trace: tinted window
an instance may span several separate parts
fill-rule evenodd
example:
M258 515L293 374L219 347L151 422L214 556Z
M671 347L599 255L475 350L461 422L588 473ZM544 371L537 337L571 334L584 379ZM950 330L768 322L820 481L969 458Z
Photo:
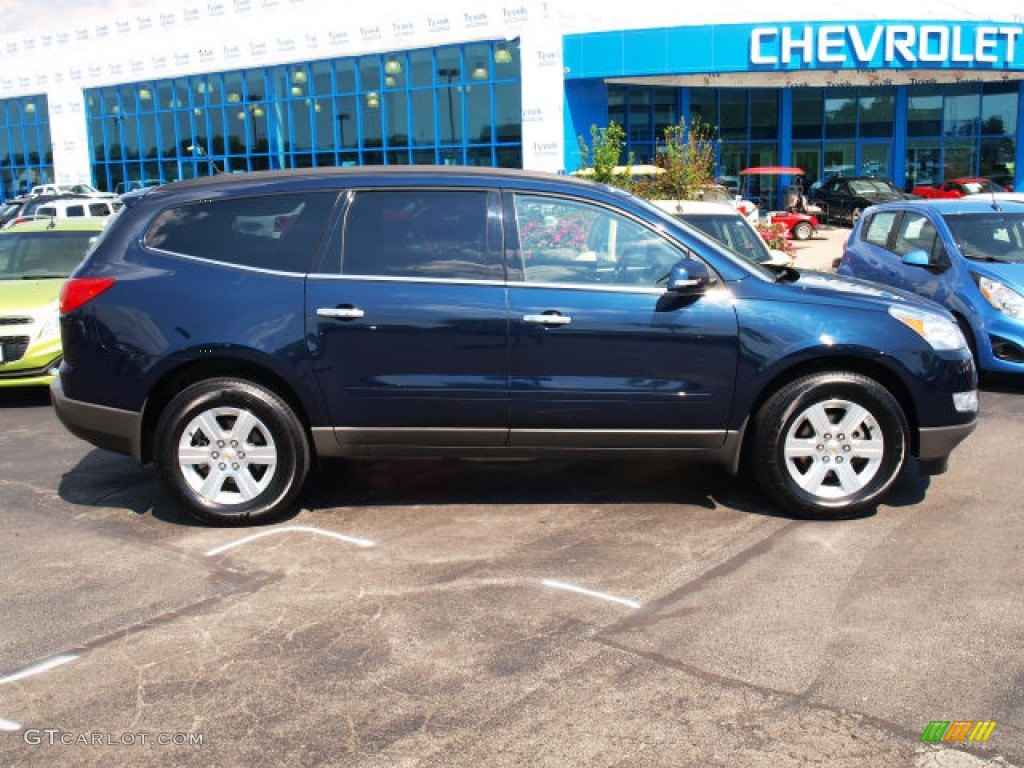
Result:
M109 207L104 203L96 203L89 206L90 215L95 216L104 216L110 213Z
M307 271L337 196L335 192L311 192L305 193L267 195L195 202L168 208L156 217L144 240L145 246L187 255L245 266L284 271L299 272Z
M889 235L895 220L897 216L897 212L881 212L875 214L868 220L864 230L863 239L867 242L883 247L887 247Z
M502 279L504 271L498 257L488 257L487 228L488 194L484 191L415 190L388 190L384 191L361 191L356 194L345 216L342 265L342 274L445 279Z
M85 211L84 206L77 205L75 206L68 206L66 210L66 217L85 217Z
M99 233L91 231L69 232L19 232L15 230L0 236L0 280L16 280L32 277L66 277L76 268Z
M516 195L515 202L521 259L526 281L565 284L591 284L602 283L653 287L666 277L675 263L684 257L684 253L654 232L636 222L610 210L578 201L529 195Z

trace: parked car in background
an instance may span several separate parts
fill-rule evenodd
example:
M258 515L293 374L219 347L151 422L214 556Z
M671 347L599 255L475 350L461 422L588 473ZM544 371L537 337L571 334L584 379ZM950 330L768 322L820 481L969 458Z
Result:
M33 197L47 195L73 195L87 197L112 198L115 196L113 193L103 192L86 183L79 183L75 184L49 184L37 185L31 188L29 195Z
M976 425L976 377L969 350L948 312L916 297L826 275L765 269L624 190L564 176L506 169L391 166L253 172L174 183L133 195L61 293L61 326L66 358L50 390L57 415L73 433L95 444L153 464L169 493L201 520L234 525L278 516L293 504L317 458L396 456L702 458L736 470L747 456L764 491L791 515L834 518L865 513L890 489L914 454L924 472L941 472L951 451ZM289 227L275 231L236 224L297 212Z
M905 194L888 180L871 177L836 177L830 179L811 194L809 201L821 208L823 218L827 221L848 221L851 225L855 224L863 210L872 205L890 201L910 199L917 196Z
M757 226L760 216L758 206L751 201L729 191L726 187L716 184L703 186L697 195L697 200L710 203L719 203L731 206L753 226Z
M14 229L0 231L0 387L6 387L49 384L61 359L58 295L65 280L79 264L104 227L105 219L80 218L76 219L36 221L25 223Z
M121 207L122 203L114 199L62 195L54 197L43 197L35 198L25 205L15 218L11 219L4 227L11 228L36 219L59 218L105 217L111 215Z
M949 180L932 185L923 185L915 186L912 190L912 194L925 198L959 198L972 195L1001 193L1009 191L1004 187L989 179L978 177L960 178Z
M118 196L129 192L141 190L153 187L160 186L162 182L158 179L144 179L125 182L120 182L116 184L114 194Z
M943 305L953 314L968 340L981 371L1024 374L1024 197L1010 194L956 199L904 201L868 208L851 233L838 268L839 274L863 278L911 291Z
M762 265L791 266L793 262L792 257L781 251L769 249L764 239L760 234L741 213L728 202L678 201L651 201L654 205L678 219L692 225L747 258Z

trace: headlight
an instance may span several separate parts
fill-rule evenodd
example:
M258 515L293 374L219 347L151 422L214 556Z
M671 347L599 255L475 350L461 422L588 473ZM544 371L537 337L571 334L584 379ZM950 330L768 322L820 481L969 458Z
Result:
M952 321L940 315L924 310L908 307L894 306L889 308L889 314L914 331L926 341L932 348L938 351L946 351L962 349L967 347L966 341L959 327Z
M987 277L974 275L982 294L991 305L1000 311L1014 318L1024 318L1024 297L1001 282Z
M58 306L59 305L55 304L48 308L44 321L37 338L41 340L46 340L60 336L60 316Z

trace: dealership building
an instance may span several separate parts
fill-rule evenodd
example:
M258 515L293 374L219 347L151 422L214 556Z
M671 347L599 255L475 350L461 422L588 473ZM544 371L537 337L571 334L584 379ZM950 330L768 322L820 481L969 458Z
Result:
M105 14L94 4L44 24L23 13L22 28L0 35L0 197L10 197L39 182L88 182L109 191L209 174L275 168L376 164L441 164L501 166L569 173L581 166L580 138L612 121L624 127L628 149L637 163L655 161L666 126L701 123L716 134L717 174L728 178L753 165L795 165L805 170L809 182L837 174L886 176L902 187L958 176L982 174L1024 191L1024 14L1009 2L929 3L927 10L912 11L869 0L815 5L763 1L700 9L682 3L486 2L394 2L355 7L330 0L208 0L204 1L112 3Z

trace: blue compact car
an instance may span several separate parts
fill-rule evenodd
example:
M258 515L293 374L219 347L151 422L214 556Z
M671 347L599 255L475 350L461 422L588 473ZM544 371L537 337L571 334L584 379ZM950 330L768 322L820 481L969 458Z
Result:
M674 457L719 462L735 472L745 461L770 499L794 516L840 518L869 512L914 458L923 472L941 473L953 448L976 426L976 372L963 336L948 311L914 296L857 281L760 265L626 192L581 179L501 169L378 167L265 172L187 181L134 193L65 287L60 300L64 361L51 387L56 413L73 434L154 465L169 492L201 520L229 525L274 517L295 504L311 467L322 457Z
M1024 373L1024 195L981 195L953 200L906 201L869 207L851 234L837 272L910 291L937 302L951 311L968 339L979 370L1002 373Z

